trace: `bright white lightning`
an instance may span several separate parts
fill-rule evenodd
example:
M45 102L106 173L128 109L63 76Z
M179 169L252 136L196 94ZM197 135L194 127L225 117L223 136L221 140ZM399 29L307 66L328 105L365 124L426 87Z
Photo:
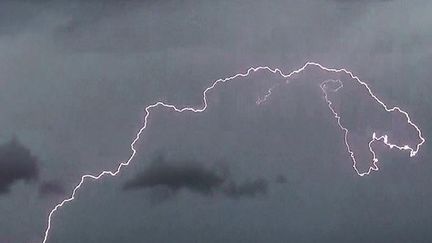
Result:
M128 166L135 156L137 152L135 145L138 140L147 126L151 110L157 107L162 106L176 112L188 112L200 113L206 110L208 105L207 100L207 93L213 89L217 84L226 82L241 77L246 77L255 72L263 70L278 74L284 78L289 78L304 71L309 66L315 66L325 71L335 73L343 73L347 74L366 88L370 96L388 112L399 112L405 116L407 123L415 128L421 141L414 149L407 145L401 145L391 144L388 140L388 136L384 135L378 138L374 132L372 138L369 144L369 149L373 156L373 164L367 172L359 172L356 166L357 162L348 142L348 136L349 130L342 126L340 121L340 117L337 112L333 109L331 101L327 98L327 92L324 87L327 82L334 82L334 80L329 80L325 81L320 85L329 108L336 119L339 127L344 133L344 141L348 152L353 162L353 167L357 174L361 176L368 175L373 170L379 170L376 165L377 159L374 151L370 145L375 141L381 141L390 148L396 148L400 150L409 150L411 157L415 156L419 150L421 145L425 142L421 131L416 124L412 122L409 114L397 106L390 108L375 96L367 84L361 80L350 71L343 69L328 68L316 62L307 62L302 67L285 75L278 67L274 69L267 66L251 67L244 73L239 73L232 76L214 81L212 85L205 89L203 93L203 103L201 108L186 107L180 108L172 104L168 104L161 102L157 102L146 107L143 125L137 133L130 146L132 152L127 161L120 163L115 170L107 170L103 171L97 175L86 174L82 176L80 181L74 188L71 195L59 203L50 211L44 236L42 243L47 243L52 224L52 218L57 211L67 203L74 200L77 192L87 179L98 180L107 175L112 176L118 175L122 168ZM264 102L270 95L275 86L273 86L263 98L258 100L257 104ZM332 91L338 91L339 87Z

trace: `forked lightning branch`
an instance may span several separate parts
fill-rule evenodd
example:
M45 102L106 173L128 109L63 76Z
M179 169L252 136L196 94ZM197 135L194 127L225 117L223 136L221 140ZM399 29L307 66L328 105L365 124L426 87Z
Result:
M357 161L351 145L348 138L350 131L342 125L340 116L334 107L328 96L329 88L326 86L330 83L337 84L337 88L330 90L332 92L337 92L344 85L338 80L328 80L321 82L320 87L324 94L325 101L327 102L328 107L334 116L338 125L344 136L344 143L347 151L352 161L355 172L360 176L368 175L373 171L378 170L377 163L378 159L372 145L373 142L381 142L390 148L395 148L405 151L409 151L411 157L415 156L425 141L421 131L418 126L414 124L408 113L397 106L393 107L389 107L376 96L365 82L362 81L349 70L342 68L343 69L328 68L316 62L307 62L302 67L285 75L280 69L266 66L252 67L243 73L239 73L229 77L216 80L213 84L204 90L202 96L203 102L200 107L178 107L175 105L161 102L157 102L146 107L143 125L136 134L130 145L131 153L129 157L126 161L122 162L113 170L104 170L95 175L89 174L82 175L80 181L74 188L70 196L58 203L49 213L42 243L47 243L52 229L52 220L55 215L62 207L71 202L76 198L76 194L86 181L93 180L99 180L106 176L116 176L123 168L128 166L132 161L137 153L135 146L137 142L147 127L148 122L154 109L158 107L163 107L173 112L185 112L200 113L205 111L208 106L207 94L213 90L218 84L228 82L241 77L247 77L254 72L263 71L267 71L280 76L288 81L294 75L301 73L311 66L317 67L324 71L334 73L343 73L349 75L353 81L357 82L366 88L368 95L385 111L390 113L394 112L399 113L406 119L406 122L416 130L419 141L415 146L411 146L404 144L396 144L391 142L387 134L378 136L375 131L370 134L370 141L368 144L369 150L373 157L372 164L367 171L361 172L357 167ZM264 102L272 93L276 86L270 88L265 96L257 101L257 104Z

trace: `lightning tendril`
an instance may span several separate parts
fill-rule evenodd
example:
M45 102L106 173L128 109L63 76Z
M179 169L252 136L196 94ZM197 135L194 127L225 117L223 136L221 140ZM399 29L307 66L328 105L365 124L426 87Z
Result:
M413 123L409 114L397 106L390 108L376 96L373 93L367 84L361 80L350 71L343 68L339 69L333 68L328 68L316 62L306 62L302 67L285 75L280 69L266 66L251 67L245 73L238 73L232 76L214 81L212 85L208 87L203 91L202 96L203 102L201 108L185 107L180 108L175 105L162 102L157 102L146 107L143 124L136 134L130 145L131 153L128 159L122 162L113 170L105 170L96 175L88 174L82 175L79 183L74 188L69 197L61 201L52 209L48 215L46 228L42 243L46 243L52 228L52 219L56 212L68 203L72 202L76 197L77 192L84 184L84 182L91 180L95 181L107 176L117 176L123 168L129 165L134 158L137 152L135 145L146 128L148 124L148 120L153 109L161 106L176 112L189 112L200 113L205 111L208 105L207 94L212 90L220 83L224 83L240 77L246 77L255 72L262 71L268 71L287 79L302 72L309 66L314 66L331 73L344 73L348 75L353 79L365 87L369 95L388 112L398 112L404 115L408 124L415 128L421 141L413 148L407 145L399 145L390 143L387 135L377 137L375 132L371 135L371 139L369 143L369 149L373 156L373 163L366 172L360 172L356 166L357 162L353 152L348 141L349 130L343 126L340 121L341 118L332 106L332 102L328 98L327 91L324 86L330 82L339 82L334 80L327 80L322 82L320 86L324 94L325 101L326 101L330 110L336 119L338 126L344 133L344 143L353 163L353 168L359 176L369 175L373 171L378 170L377 164L378 160L372 146L373 141L380 141L390 148L409 151L411 158L415 156L425 141L421 131L417 125ZM268 91L264 98L258 100L257 105L263 102L269 97L276 86L272 86ZM334 92L343 86L339 86Z

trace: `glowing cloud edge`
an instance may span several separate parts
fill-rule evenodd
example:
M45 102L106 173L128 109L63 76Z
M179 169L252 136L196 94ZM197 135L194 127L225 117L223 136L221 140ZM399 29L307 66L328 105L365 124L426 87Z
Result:
M339 73L343 73L347 74L366 88L370 96L384 108L388 112L399 112L405 116L408 123L415 128L421 141L414 149L406 145L398 145L389 143L387 135L377 137L375 133L372 134L372 138L369 144L369 149L373 156L373 164L369 168L367 172L360 172L356 166L357 162L348 142L348 136L349 130L341 125L341 118L332 106L332 102L328 99L327 92L324 87L325 83L330 80L327 80L321 83L320 87L324 93L324 97L340 128L344 133L344 139L345 145L353 163L353 168L359 176L369 175L372 171L378 170L377 163L378 159L371 145L375 141L380 141L390 148L396 148L400 150L406 150L410 151L410 156L413 157L417 154L421 146L426 141L417 125L413 123L408 113L397 106L390 108L383 102L375 96L367 84L361 80L350 71L343 68L339 69L333 68L328 68L316 62L306 62L302 67L285 75L280 69L266 66L251 67L244 73L238 73L230 77L218 79L210 86L203 91L203 101L202 108L185 107L179 108L172 104L167 104L159 101L146 107L143 125L138 131L130 146L132 152L127 161L120 163L115 170L105 170L96 175L86 174L81 176L81 180L74 188L71 195L59 203L52 209L48 215L47 224L42 243L46 243L48 239L52 224L51 224L53 216L58 210L66 204L74 200L77 192L87 179L98 180L107 175L114 177L120 172L122 168L128 166L135 156L137 152L135 148L136 143L147 126L151 110L157 107L162 106L177 112L183 112L188 111L198 113L205 111L208 105L207 98L207 93L217 86L217 84L226 82L241 77L248 77L251 73L263 70L278 74L284 78L289 78L304 71L309 66L315 66L327 72ZM258 100L257 104L264 102L271 94L275 86L273 86L268 91L264 98Z

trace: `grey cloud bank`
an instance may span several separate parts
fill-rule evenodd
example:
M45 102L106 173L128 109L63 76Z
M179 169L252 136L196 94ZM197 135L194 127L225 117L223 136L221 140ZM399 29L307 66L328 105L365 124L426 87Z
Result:
M37 158L32 155L28 148L25 147L15 138L5 143L0 146L0 194L4 194L9 192L11 185L21 180L26 182L37 181L39 173L38 162Z
M0 242L40 242L48 212L58 201L62 192L70 193L82 174L112 168L129 154L129 144L140 124L145 106L159 99L183 106L200 103L202 90L215 79L244 71L250 66L268 65L290 71L311 60L335 67L346 67L370 84L374 91L389 104L398 104L410 113L428 138L432 132L430 106L432 52L431 1L235 1L199 2L187 1L0 1L0 140L7 141L14 134L39 162L35 168L30 159L24 170L2 169L2 186L10 191L0 195ZM367 178L356 178L333 120L320 97L289 86L275 93L266 109L265 119L250 114L241 99L248 95L255 97L263 94L274 80L272 75L258 74L240 89L233 83L220 88L211 98L212 110L202 116L181 116L157 113L142 140L139 159L118 178L88 184L78 195L78 200L64 208L55 218L51 242L73 243L118 242L172 242L173 237L179 242L285 242L289 240L296 242L429 242L431 217L427 207L432 201L430 188L432 170L429 144L413 160L397 153L381 155L380 171ZM215 180L204 184L225 196L215 198L191 191L190 183L157 179L159 183L175 189L178 182L185 189L154 208L145 199L151 190L121 191L122 186L144 174L154 158L149 155L159 147L167 147L169 160L178 158L195 158L202 172ZM208 158L227 157L235 184L218 182L227 178L210 169ZM321 74L314 75L312 71L297 80L322 79ZM262 181L258 178L273 178L280 173L279 184ZM249 200L232 200L229 194L240 194ZM40 184L21 182L37 178ZM143 187L151 188L148 175ZM181 121L187 118L192 127ZM224 113L222 107L232 107Z
M123 187L124 190L142 189L149 188L169 189L172 193L176 193L183 188L200 194L206 196L211 196L218 193L236 199L246 197L253 197L259 194L266 194L268 185L267 180L261 178L240 183L235 182L227 169L212 169L204 167L202 163L196 162L192 160L188 161L167 161L161 156L154 160L145 170L129 181Z

